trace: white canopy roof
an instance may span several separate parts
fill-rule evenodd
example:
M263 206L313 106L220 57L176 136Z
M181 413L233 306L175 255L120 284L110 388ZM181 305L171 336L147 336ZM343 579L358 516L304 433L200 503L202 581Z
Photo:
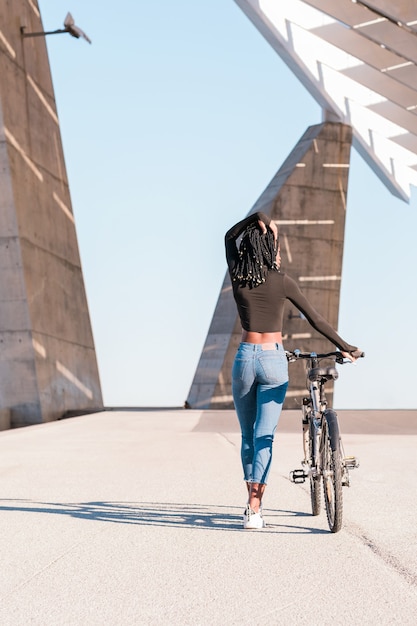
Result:
M410 195L410 185L417 186L417 3L413 0L375 0L362 2L358 0L235 0L284 61L322 107L325 119L334 119L351 125L353 129L353 144L392 193L408 202Z

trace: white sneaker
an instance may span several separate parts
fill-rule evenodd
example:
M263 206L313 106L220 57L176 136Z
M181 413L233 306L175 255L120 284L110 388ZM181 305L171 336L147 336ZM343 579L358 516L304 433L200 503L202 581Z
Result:
M256 514L247 504L247 506L244 512L243 519L243 527L246 529L261 529L265 527L265 523L263 519L261 510Z

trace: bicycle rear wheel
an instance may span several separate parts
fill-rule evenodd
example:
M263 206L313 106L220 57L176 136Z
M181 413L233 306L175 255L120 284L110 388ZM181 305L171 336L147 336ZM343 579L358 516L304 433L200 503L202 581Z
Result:
M331 429L326 421L324 425L322 437L322 467L324 498L327 518L329 527L332 533L339 532L342 526L343 508L342 481L342 460L340 446L340 438L336 421L336 428ZM334 419L337 419L334 413Z

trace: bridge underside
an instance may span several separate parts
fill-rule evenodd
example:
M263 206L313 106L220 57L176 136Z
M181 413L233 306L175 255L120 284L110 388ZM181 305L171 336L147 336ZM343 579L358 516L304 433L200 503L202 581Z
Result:
M338 321L347 192L352 131L351 127L341 123L325 122L308 129L255 204L250 212L263 211L278 223L281 243L282 270L297 280L301 289L315 308L337 329ZM231 387L231 369L237 347L240 341L241 327L237 315L229 277L227 272L187 400L189 408L214 409L233 409ZM285 348L319 352L332 350L334 346L312 328L291 303L287 302L283 328ZM291 363L290 383L284 408L290 409L299 406L306 389L304 363ZM332 400L333 391L329 384L328 399Z

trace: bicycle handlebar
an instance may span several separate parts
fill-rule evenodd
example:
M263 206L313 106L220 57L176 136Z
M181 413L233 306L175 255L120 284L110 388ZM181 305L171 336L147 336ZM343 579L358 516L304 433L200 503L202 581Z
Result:
M286 351L287 359L290 361L294 361L298 359L308 359L315 358L319 359L324 358L335 357L335 361L340 364L346 363L351 361L345 359L341 351L335 351L327 353L318 353L312 352L308 353L306 352L302 352L297 349L293 351ZM351 353L353 357L358 358L365 358L365 353L359 350L357 350Z
M358 358L364 358L366 353L359 350L356 350L350 353L353 357Z

